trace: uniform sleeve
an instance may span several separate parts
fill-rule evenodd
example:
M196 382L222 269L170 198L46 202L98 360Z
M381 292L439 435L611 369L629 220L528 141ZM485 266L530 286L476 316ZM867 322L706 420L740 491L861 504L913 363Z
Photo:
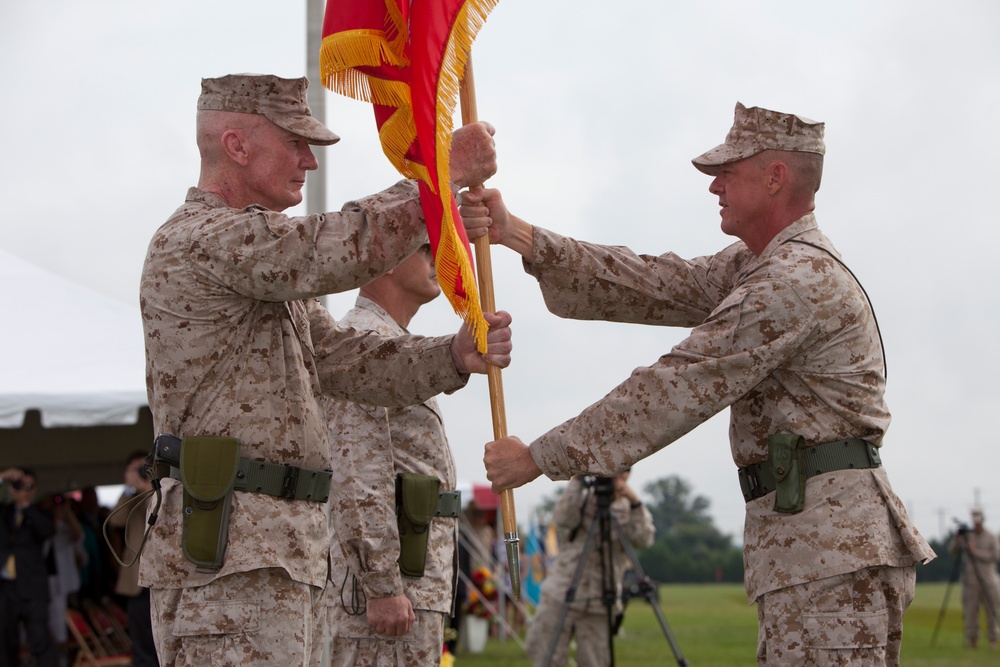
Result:
M247 298L265 301L294 301L359 288L398 264L427 241L416 185L405 180L384 191L346 204L341 211L292 218L260 207L251 207L242 210L220 209L216 216L193 231L189 256L205 280L223 290L231 290Z
M393 451L386 409L344 401L325 399L324 404L328 417L333 475L330 483L339 491L333 496L336 504L331 509L334 543L333 548L341 548L349 566L360 578L365 593L369 598L394 596L404 593L402 578L397 562L400 550L396 520ZM344 574L334 572L334 580Z
M794 355L817 327L816 318L794 289L781 281L767 281L741 287L733 292L705 322L692 330L688 337L651 366L636 369L629 378L581 414L543 435L530 445L533 458L541 470L554 480L585 472L611 476L658 451L736 401Z
M322 392L329 396L367 404L394 407L418 404L440 393L450 393L466 385L469 375L458 374L451 356L450 346L453 336L425 337L410 335L388 337L375 333L340 327L325 308L314 302L309 305L309 327Z
M557 528L564 530L571 530L580 525L582 517L581 510L584 492L584 486L580 477L573 477L557 501L553 510L552 519Z
M982 539L977 540L977 545L976 559L990 565L995 564L1000 558L1000 543L995 535L987 532L983 532Z
M754 257L742 244L737 244L714 256L685 260L672 253L657 256L637 254L625 247L585 243L536 227L534 233L534 254L531 261L524 261L525 271L537 278L548 310L561 317L588 320L592 319L656 325L693 327L703 322L726 295L736 271Z
M629 509L628 521L623 526L627 538L632 546L637 549L642 549L647 548L653 544L655 539L655 528L651 513L643 503L637 507Z

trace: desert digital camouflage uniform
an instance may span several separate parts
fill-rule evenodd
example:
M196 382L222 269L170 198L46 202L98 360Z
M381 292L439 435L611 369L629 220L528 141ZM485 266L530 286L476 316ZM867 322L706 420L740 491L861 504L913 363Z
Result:
M342 212L291 217L256 206L232 210L218 196L192 187L185 202L153 236L142 272L140 302L145 332L148 394L156 432L181 436L214 435L238 437L244 458L321 470L329 466L326 421L316 399L319 393L390 405L412 404L464 384L450 357L450 337L388 339L339 327L314 297L356 288L391 268L425 242L416 185L404 181L380 193L345 205ZM186 664L192 652L221 651L211 664L318 664L326 618L322 592L328 577L329 534L325 505L241 491L233 497L225 563L219 571L199 571L182 554L182 486L170 478L163 482L163 508L141 559L140 584L152 589L154 631L162 664ZM284 577L290 581L282 590L294 603L275 606L253 584L263 577L272 582ZM228 663L225 655L241 657Z
M599 667L611 663L609 650L608 613L603 601L603 573L600 548L601 541L599 524L595 529L594 542L582 571L573 602L566 604L566 595L582 558L588 530L597 515L597 500L593 493L588 493L580 477L574 477L560 496L553 510L552 521L560 530L559 552L543 580L541 600L527 633L525 647L526 653L536 667L548 664L546 660L563 605L567 604L567 613L551 664L555 667L567 664L570 635L576 638L576 663L581 667ZM650 512L644 505L632 509L628 498L622 497L612 500L609 510L621 526L631 545L638 549L649 547L653 543L655 530ZM612 616L621 612L621 585L623 574L630 564L613 526L611 535L613 578L617 585L616 603Z
M730 442L734 463L739 467L767 460L768 435L786 433L799 434L811 445L855 437L880 445L891 418L884 400L885 379L882 349L873 313L858 283L837 260L837 252L818 228L813 214L807 214L777 234L758 258L740 241L714 255L687 260L670 253L658 256L638 255L625 248L584 243L535 227L533 259L524 265L539 281L548 308L562 317L693 327L689 336L651 366L641 369L577 417L544 434L530 445L534 460L548 477L559 480L586 471L609 476L669 444L725 408L730 407ZM891 488L885 468L834 471L808 479L804 510L793 515L774 512L774 493L747 502L745 528L745 585L751 603L789 587L875 567L909 568L934 556ZM814 624L784 643L810 652L827 625L855 628L854 636L859 660L871 644L888 644L887 612L874 594L869 605L829 614L818 609ZM761 664L793 664L797 657L774 654L761 658Z
M330 507L332 514L341 517L330 544L331 582L328 587L329 619L333 637L332 664L336 666L433 665L440 662L446 616L452 614L457 572L457 518L436 517L431 524L425 575L418 578L401 575L398 563L400 545L396 521L394 480L396 473L407 472L433 475L441 481L440 491L454 491L456 484L455 465L436 398L430 398L422 404L399 408L386 408L330 399L322 400L329 422L333 485L342 490ZM412 630L401 638L380 634L367 623L364 599L405 594L412 603L417 620ZM378 303L359 295L354 308L339 322L343 326L393 337L406 332Z
M949 553L956 554L962 551L962 597L965 641L967 646L976 646L980 632L979 621L981 608L986 621L987 638L991 645L996 645L1000 637L997 614L1000 610L1000 579L997 572L997 562L1000 558L1000 540L992 533L986 530L978 533L971 529L964 537L955 536L949 544ZM962 538L971 541L973 551L965 549L961 543Z

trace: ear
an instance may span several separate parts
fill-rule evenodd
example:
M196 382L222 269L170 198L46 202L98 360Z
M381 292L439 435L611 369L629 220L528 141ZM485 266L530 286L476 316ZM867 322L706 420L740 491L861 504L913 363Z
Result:
M249 160L249 148L244 133L238 129L230 129L223 133L221 140L224 153L234 162L241 166L246 166Z
M789 168L784 162L776 161L769 164L765 170L767 190L769 194L774 195L784 187L788 183L789 173Z

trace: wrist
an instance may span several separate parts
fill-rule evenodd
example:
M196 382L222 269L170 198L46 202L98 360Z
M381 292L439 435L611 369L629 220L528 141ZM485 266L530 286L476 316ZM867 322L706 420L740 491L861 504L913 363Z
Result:
M507 237L503 240L503 244L516 252L529 261L533 257L534 245L533 225L511 214L510 217L510 229Z

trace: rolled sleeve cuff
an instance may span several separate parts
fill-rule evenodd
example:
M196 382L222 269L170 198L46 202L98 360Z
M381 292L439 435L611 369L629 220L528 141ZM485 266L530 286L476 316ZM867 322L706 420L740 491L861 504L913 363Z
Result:
M404 593L402 577L397 567L394 571L381 571L369 572L362 575L361 579L362 587L367 598L382 598L398 596Z
M546 435L539 438L529 445L529 450L538 468L549 478L555 481L570 479L574 473L570 465L570 460L566 451L559 440Z

